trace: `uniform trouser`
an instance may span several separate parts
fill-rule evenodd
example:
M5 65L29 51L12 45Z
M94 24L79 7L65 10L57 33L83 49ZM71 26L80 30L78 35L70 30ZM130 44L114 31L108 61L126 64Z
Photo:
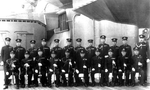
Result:
M10 74L6 75L5 73L5 85L8 86L9 84L9 78L12 74L12 72L10 71L7 72Z
M118 72L118 77L119 79L118 80L119 84L124 84L122 76L123 76L123 73L125 73L125 78L124 76L125 80L124 79L125 83L125 84L129 84L129 80L130 70L127 70L123 72Z
M46 85L47 83L46 71L42 71L41 69L41 76L42 74L40 81L42 85Z
M104 71L103 69L100 73L101 75L99 83L102 84L104 81ZM94 78L95 73L99 73L94 71L92 72L91 73L91 77L92 83L96 84L95 83L95 76Z
M81 80L78 75L79 75L79 74L75 72L74 75L75 79L75 83L78 84L82 83L81 82Z
M4 76L6 76L6 67L4 66L6 66L5 62L3 66L4 72ZM5 84L7 83L5 82L6 80L5 79L7 78L5 77L4 78L4 83L5 81L4 85Z
M144 73L145 75L144 70L141 69L141 70L134 72L136 71L132 71L131 74L132 85L133 84L135 84L135 74L138 72L141 76L139 79L140 84L144 84L144 78L145 80L144 75L145 77Z
M31 81L33 72L32 71L28 71L28 85L31 85Z
M62 74L62 80L64 84L68 84L69 85L73 84L73 72L69 72L68 75L68 77L65 76L66 73L62 73L61 76ZM67 80L67 78L68 78L68 79Z
M34 80L33 81L35 85L38 85L38 78L39 72L34 72Z
M147 82L147 63L145 62L146 63L142 66L144 66L143 71L144 69L144 82ZM145 60L146 62L146 59Z
M117 79L117 71L116 70L112 70L114 71L112 72L107 71L109 72L105 72L105 83L111 83L109 82L114 83L115 83ZM110 79L109 76L109 75L111 72L113 76L112 77L112 81L108 80Z
M84 83L88 85L89 84L89 80L88 71L89 70L85 69L83 71L84 76L83 79L84 79ZM82 79L80 78L79 78L80 80Z
M16 82L16 85L19 86L19 72L15 72L17 73L14 73Z
M59 71L57 71L55 72L56 78L56 80L54 81L56 85L59 85L60 83L60 76ZM52 72L48 72L48 85L51 85L52 83L52 74L55 74Z
M16 84L19 88L19 72L13 72L13 74L15 77ZM9 72L9 75L7 75L6 74L5 79L6 77L5 82L7 86L10 82L9 83L9 78L12 74L12 72ZM13 77L12 79L14 79Z
M25 71L21 71L20 78L20 83L21 85L25 85L25 74L26 72Z

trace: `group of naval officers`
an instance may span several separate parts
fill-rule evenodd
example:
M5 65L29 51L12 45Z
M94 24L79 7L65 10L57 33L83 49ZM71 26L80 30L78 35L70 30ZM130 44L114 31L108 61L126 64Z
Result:
M4 70L5 80L4 78L5 85L4 89L7 89L12 82L16 85L16 89L22 88L29 87L38 87L40 83L44 87L50 87L57 86L55 87L64 86L79 86L84 85L85 87L98 85L101 86L134 86L138 84L146 86L147 82L147 65L149 61L148 52L149 48L144 35L139 35L140 42L136 44L133 48L128 44L128 37L122 37L122 45L117 47L117 38L112 38L112 46L105 43L106 39L106 35L100 35L100 43L98 47L94 47L92 38L88 40L89 46L85 48L81 45L82 39L78 38L76 39L77 45L75 48L71 45L73 39L69 38L66 39L68 45L63 48L59 47L59 39L54 40L55 45L51 50L47 45L47 41L45 38L41 39L41 47L36 48L36 41L31 39L30 43L31 48L27 50L21 46L22 39L16 39L16 47L10 46L11 38L7 37L5 39L5 43L6 45L2 47L1 54Z

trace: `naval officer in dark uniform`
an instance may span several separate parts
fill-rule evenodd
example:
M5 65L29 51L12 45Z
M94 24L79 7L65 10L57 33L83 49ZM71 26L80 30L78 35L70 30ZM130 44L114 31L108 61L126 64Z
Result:
M3 66L4 70L4 77L6 74L6 67L5 69L6 60L10 58L10 53L13 49L12 45L11 47L10 44L11 38L7 37L5 39L5 43L6 45L2 47L1 52L2 61L4 68ZM5 82L5 79L4 80Z

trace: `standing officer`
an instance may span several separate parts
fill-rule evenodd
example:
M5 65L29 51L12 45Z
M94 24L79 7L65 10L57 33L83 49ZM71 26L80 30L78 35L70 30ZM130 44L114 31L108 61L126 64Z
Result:
M48 61L48 83L49 87L52 87L52 78L53 78L54 84L57 86L55 87L59 87L60 83L60 70L61 64L61 60L56 57L56 51L52 50L51 52L51 56L49 60ZM54 77L52 77L52 76L53 76Z
M139 53L139 49L140 50L138 47L134 47L133 49L134 51L134 55L132 57L132 72L131 72L132 86L136 85L135 84L135 79L138 80L140 81L138 82L142 85L145 85L144 80L144 73L145 75L144 70L144 62L142 57Z
M81 45L82 39L80 38L78 38L76 39L77 45L75 48L75 60L77 64L80 58L80 53L81 49L85 49L84 50L86 49L82 46Z
M106 57L105 55L105 76L107 77L105 77L107 85L110 86L110 85L114 86L115 82L116 84L117 74L117 66L116 68L117 61L115 57L113 57L113 50L110 48L108 51L108 56Z
M73 59L75 57L74 52L75 54L74 49L75 48L71 45L72 39L70 38L65 39L67 40L67 44L63 49L63 55L64 53L63 57L65 57L65 52L68 48L70 52L70 55Z
M13 77L15 76L16 85L16 89L19 89L19 70L18 70L20 65L19 64L18 58L17 60L15 57L15 51L11 51L10 53L10 57L12 58L7 59L5 63L6 63L5 67L6 65L6 70L5 83L6 85L4 89L7 89L8 88L8 84L9 84L8 80L11 76L12 74L12 78L14 82L14 78Z
M126 50L126 56L130 57L131 59L132 55L132 50L130 44L129 46L127 42L128 38L129 37L124 36L123 38L122 36L122 40L123 46L122 44L119 48L119 55L121 55L121 51L124 47Z
M145 77L144 75L144 81L146 84L147 80L147 62L149 62L149 58L148 60L149 56L149 46L147 42L145 40L145 35L139 35L139 43L138 43L135 45L139 48L139 52L143 59L144 64L143 62L144 66L143 64L144 67L143 68L145 72L145 74L144 73Z
M106 39L106 36L105 35L101 35L100 38L101 45L100 43L98 47L100 50L101 48L101 52L104 58L107 54L108 56L108 53L109 45L105 43Z
M35 49L36 40L35 42L35 40L31 40L30 42L30 46L31 46L28 51L29 51L30 55L31 60L32 59L34 59L39 55L36 53L38 52L36 47Z
M23 58L24 60L24 54L26 50L25 49L25 48L21 46L21 44L22 40L20 39L16 39L16 47L14 48L15 52L15 59L16 57L19 61L20 63Z
M96 56L95 55L95 51L96 49L93 45L93 40L91 39L88 40L89 45L86 49L87 53L87 57L89 61L88 60L89 68L91 68L90 64L91 66L91 63L92 59L91 61L92 57Z
M126 84L124 85L129 86L129 77L131 70L131 57L127 56L127 54L125 53L127 53L125 48L124 47L121 51L121 56L118 57L118 62L117 60L118 66L118 70L119 84L120 86ZM124 78L124 82L123 80Z
M10 44L11 38L7 37L5 39L5 43L6 45L2 47L1 52L2 62L4 65L3 64L4 72L4 77L6 74L6 67L5 69L6 60L10 58L10 53L13 49L12 45L11 47ZM5 82L5 77L4 80Z
M69 85L67 86L72 86L73 84L73 79L74 65L74 61L70 54L70 52L68 48L65 52L65 57L62 58L62 60L63 66L61 72L62 72L61 76L62 74L63 86Z
M42 46L39 48L42 50L43 54L42 53L43 57L45 57L47 59L51 58L50 57L50 49L47 45L47 41L46 43L47 40L44 38L42 38L41 41Z
M98 79L99 77L100 79L99 83L102 87L104 82L104 77L105 71L104 73L105 66L105 62L104 58L100 52L100 50L98 47L95 51L95 55L97 55L93 57L91 63L91 76L92 82L92 86L95 86L95 78L93 77L96 77L96 73L99 73L101 75L98 75Z
M52 51L53 49L56 53L56 57L59 59L61 59L63 55L63 51L61 47L59 47L59 42L60 40L59 39L55 39L54 41L55 43L55 47L52 48Z
M118 58L119 54L119 47L117 45L117 40L119 39L115 38L110 39L112 40L113 45L111 47L113 50L113 54L115 58Z

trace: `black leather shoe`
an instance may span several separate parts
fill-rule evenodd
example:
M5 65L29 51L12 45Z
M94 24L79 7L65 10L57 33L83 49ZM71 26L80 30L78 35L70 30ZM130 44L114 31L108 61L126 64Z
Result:
M21 85L21 88L25 88L25 85Z
M56 87L59 87L59 85L56 85Z
M86 87L88 87L88 85L86 84L83 85Z
M95 83L92 83L92 87L96 86L95 85Z
M2 89L8 89L8 86L6 86Z
M51 86L53 85L48 85L49 88L53 87Z
M16 89L19 89L19 86L16 86Z

